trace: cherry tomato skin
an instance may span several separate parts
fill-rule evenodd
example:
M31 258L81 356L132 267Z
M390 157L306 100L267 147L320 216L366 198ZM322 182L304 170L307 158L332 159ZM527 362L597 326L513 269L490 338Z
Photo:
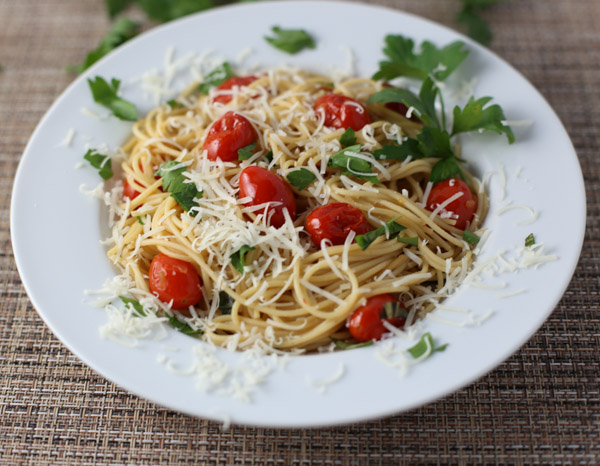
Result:
M126 179L123 183L123 195L131 200L134 200L140 193L134 188L129 184L127 180Z
M232 77L226 80L215 88L220 91L229 90L233 89L236 86L241 88L247 86L253 82L258 79L258 76L250 75L251 76L237 77ZM218 102L223 104L227 104L232 100L233 96L229 94L221 94L223 95L218 95L213 98L213 102Z
M405 323L405 319L400 317L388 319L381 319L381 313L384 306L387 302L399 302L397 299L387 294L382 294L368 298L365 304L354 311L347 324L349 330L354 339L360 342L365 342L373 339L378 340L389 331L383 324L384 320L397 327L402 327ZM400 303L403 308L404 306Z
M278 228L285 224L284 208L286 208L292 220L296 220L296 200L290 186L278 176L264 168L256 166L250 166L241 171L239 182L239 198L250 197L251 201L247 205L253 206L263 204L269 202L277 202L279 205L269 206L266 214L269 219L269 225Z
M461 191L463 195L445 207L446 211L451 212L457 216L456 220L455 227L462 230L466 228L468 222L472 222L474 214L477 209L477 199L465 182L457 178L452 178L438 182L434 185L429 195L427 203L427 209L433 211L448 199Z
M172 309L179 311L182 315L190 316L188 308L195 305L201 300L203 295L200 278L194 266L189 262L174 258L162 253L158 253L152 260L149 270L149 283L150 291L162 301L166 303L172 302Z
M323 112L325 120L324 122L325 126L336 128L350 128L356 131L360 130L367 124L371 123L371 119L365 107L358 101L349 97L339 94L327 94L319 98L315 103L314 108L316 112Z
M320 247L322 240L328 240L334 245L343 245L350 231L354 231L357 235L366 233L371 230L371 226L365 219L361 211L347 203L331 203L315 208L308 216L306 220L306 228L314 244Z
M213 124L209 130L204 143L203 149L207 151L207 155L210 160L238 161L238 150L251 144L257 140L257 134L251 123L242 115L232 112L227 112Z

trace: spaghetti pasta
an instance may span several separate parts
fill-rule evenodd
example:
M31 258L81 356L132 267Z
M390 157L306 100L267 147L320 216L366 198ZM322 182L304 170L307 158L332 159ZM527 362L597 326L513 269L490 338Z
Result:
M135 284L134 289L149 292L148 276L151 262L159 253L191 263L201 279L203 298L197 306L176 315L204 331L204 337L222 347L234 341L242 349L261 339L277 350L314 349L331 343L330 337L348 338L345 323L354 310L371 297L382 294L397 294L418 316L428 312L456 286L456 280L468 270L474 255L451 217L427 210L428 178L437 159L376 160L370 154L386 144L403 143L403 137L419 134L420 124L378 103L366 107L372 121L355 132L357 147L349 156L368 162L371 173L331 166L332 155L345 151L339 139L346 130L328 125L322 112L315 110L315 102L325 94L341 94L361 102L383 87L378 81L354 78L331 83L331 78L305 71L280 67L256 76L246 84L197 96L194 87L180 97L177 104L159 106L134 125L131 139L121 148L127 157L122 165L126 184L122 220L114 224L113 244L107 255ZM349 204L361 212L373 231L393 220L406 228L392 239L386 230L363 250L352 230L342 244L314 243L304 228L307 216L316 208L333 202ZM251 203L249 198L240 195L240 176L245 167L259 166L282 178L303 167L315 178L307 187L293 189L297 208L296 219L284 208L280 227L269 223L273 215L272 203ZM242 116L250 122L257 135L256 146L247 148L246 160L211 159L204 148L210 127L229 111ZM193 208L185 210L156 175L166 162L177 162L168 169L180 171L186 182L197 188ZM469 228L476 231L487 212L488 200L482 189L476 189L477 209ZM244 247L239 272L230 259ZM163 312L172 312L167 302L155 301ZM478 182L465 172L466 181L474 189Z

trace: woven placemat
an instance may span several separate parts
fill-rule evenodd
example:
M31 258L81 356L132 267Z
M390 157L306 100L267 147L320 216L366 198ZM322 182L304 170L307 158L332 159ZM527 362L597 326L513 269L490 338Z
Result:
M126 393L85 366L56 339L32 307L22 287L12 254L9 233L9 206L14 173L27 140L46 109L75 77L63 71L66 65L80 62L88 50L95 46L109 27L103 0L0 0L0 112L0 272L0 463L108 463L161 464L183 462L242 464L285 463L347 464L408 462L419 463L598 463L600 459L599 329L600 257L599 249L600 167L598 155L600 132L600 2L594 0L516 0L495 5L485 13L497 35L491 48L521 71L546 97L562 119L576 147L587 183L588 213L586 241L580 263L565 296L546 323L519 352L486 377L443 400L392 418L337 428L306 430L233 427L224 431L219 424L178 414ZM452 27L459 0L382 0L375 2L412 12ZM565 242L570 238L565 227Z

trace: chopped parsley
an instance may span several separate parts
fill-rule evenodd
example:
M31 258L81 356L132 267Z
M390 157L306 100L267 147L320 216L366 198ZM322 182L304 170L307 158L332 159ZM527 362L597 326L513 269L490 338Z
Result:
M525 245L526 247L530 247L535 245L535 238L533 233L530 233L525 239Z
M433 338L429 332L426 332L421 338L415 345L407 350L413 357L413 358L417 359L426 354L429 348L431 348L431 352L429 355L433 354L434 352L443 351L447 348L448 344L440 345L442 346L435 347Z
M144 225L144 221L143 221L141 216L136 216L136 217L138 221L141 225Z
M472 245L476 244L480 241L480 237L478 236L474 233L469 230L464 230L462 237L463 240Z
M183 174L188 168L180 162L174 161L169 161L162 164L153 176L160 176L162 180L163 189L171 193L171 195L182 207L192 217L196 215L197 211L192 209L198 206L196 199L202 197L202 192L198 191L195 184L185 177Z
M350 146L355 145L357 141L356 137L355 132L352 128L347 128L340 138L339 140L342 145L345 146Z
M456 16L456 21L466 27L467 33L470 37L487 46L491 42L493 35L488 23L480 14L483 9L484 8L504 0L461 0L463 5Z
M402 237L398 236L396 241L407 244L414 246L418 246L418 237Z
M117 96L117 94L120 84L120 80L113 78L109 84L103 77L96 76L95 80L87 79L95 102L111 110L116 117L123 120L132 121L136 121L138 117L135 105Z
M433 167L430 176L429 181L435 184L441 181L452 178L458 177L464 179L461 169L455 156L451 155L440 159Z
M273 26L272 29L273 37L264 36L264 39L274 47L289 54L295 54L306 48L315 49L316 45L314 39L305 30L299 29L283 29L278 26Z
M198 87L198 91L204 95L208 94L211 88L218 86L228 79L234 76L233 72L229 63L228 62L224 62L209 73L204 80Z
M476 100L472 96L463 109L457 106L454 108L453 115L454 116L453 123L452 136L460 133L481 130L493 131L499 134L505 133L510 144L514 142L515 138L511 128L504 124L505 118L502 108L498 105L493 105L483 108L493 99L490 97L483 97Z
M183 108L184 106L182 103L174 99L170 99L172 100L167 101L167 105L174 109L177 108Z
M186 323L181 321L174 315L167 315L168 321L171 326L180 332L190 336L198 335L202 335L204 330L198 329L193 329L190 325Z
M398 223L394 219L389 221L383 226L364 234L356 236L356 243L360 246L362 250L366 250L371 244L374 241L380 236L384 235L388 235L388 238L391 239L395 237L402 231L406 229L406 227Z
M234 301L228 293L222 290L219 294L219 308L222 315L230 315L234 302Z
M102 40L96 49L89 52L82 64L67 67L67 71L81 73L109 53L128 40L137 35L139 27L138 23L134 22L127 18L119 18L113 25L107 34Z
M245 258L246 253L250 251L255 250L255 248L247 245L244 245L237 251L230 256L231 263L234 267L240 274L244 274Z
M289 173L286 177L289 182L300 191L304 189L316 180L316 175L308 169L303 167Z
M89 149L84 156L84 159L88 161L93 167L98 169L99 174L105 181L113 176L112 166L110 157L107 155L101 154L94 149Z
M121 300L125 305L127 307L131 309L135 315L139 317L143 317L147 315L147 314L142 305L137 300L123 296L119 296Z
M328 166L346 169L342 173L342 174L364 179L377 185L381 184L378 179L376 174L372 172L372 164L368 161L356 156L361 150L362 146L358 144L343 149L330 157L328 164Z
M242 161L250 159L252 157L254 149L257 147L257 141L252 143L237 150L238 156L238 160Z

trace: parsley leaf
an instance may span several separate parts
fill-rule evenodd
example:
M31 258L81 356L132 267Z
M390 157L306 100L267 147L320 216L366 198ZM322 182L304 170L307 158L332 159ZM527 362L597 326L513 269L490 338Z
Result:
M228 62L225 62L220 65L211 71L206 77L203 83L198 86L198 91L205 95L208 94L210 89L219 85L234 75L230 65Z
M111 110L116 117L123 120L134 121L138 119L137 111L135 105L117 96L117 93L120 85L120 81L113 78L110 84L102 77L96 76L95 80L87 79L95 102Z
M477 244L480 240L479 236L469 230L464 230L462 237L463 240L472 245Z
M421 152L419 141L414 139L408 138L400 145L383 145L381 149L378 149L373 152L373 157L378 160L404 160L410 156L413 160L425 157L422 151Z
M372 77L376 80L389 80L402 76L424 79L431 75L438 81L443 81L460 65L467 56L469 52L462 41L456 41L440 49L430 42L426 41L421 44L420 53L415 53L413 40L406 38L401 35L387 35L385 39L386 45L383 50L384 54L391 60L379 62L379 70Z
M275 37L271 37L265 36L264 39L273 46L278 49L290 54L295 54L306 48L315 49L316 45L314 39L304 30L300 29L296 30L292 29L283 29L277 26L272 27L272 31Z
M141 225L144 225L144 221L143 221L141 216L136 216L136 217L138 221Z
M245 254L250 251L255 250L255 248L247 245L243 245L238 251L234 253L230 256L230 260L235 269L242 274L244 273L245 260L244 259Z
M347 128L340 138L339 140L342 145L345 146L351 146L356 144L357 140L355 135L355 131L351 128Z
M247 160L251 158L253 154L253 152L257 145L256 141L246 146L241 148L237 150L238 156L238 160L241 161Z
M400 232L406 229L406 227L398 223L394 219L389 221L383 226L364 234L356 236L356 243L360 246L362 250L366 250L374 240L380 236L385 235L389 232L389 239L391 239L398 235Z
M372 346L374 342L371 340L365 342L357 343L349 343L342 340L336 338L330 337L330 339L335 345L338 349L343 350L347 350L365 347Z
M185 107L184 106L184 105L176 100L174 99L170 99L172 100L167 101L167 105L169 105L172 109Z
M99 169L99 173L102 178L106 180L112 177L113 173L111 161L110 157L106 155L98 153L95 149L89 149L84 156L84 159L88 161L93 167Z
M228 293L222 290L219 294L219 308L221 312L222 315L230 315L234 302L234 301Z
M435 184L441 181L451 178L458 177L464 179L461 169L455 156L449 156L443 158L436 163L433 167L429 179L429 181Z
M409 108L415 108L418 117L425 125L440 128L440 124L437 113L435 109L435 101L439 93L439 89L428 76L424 81L422 85L418 96L406 89L396 88L385 88L372 95L366 102L371 103L377 102L386 103L395 102L404 104Z
M198 211L190 210L198 205L194 198L201 198L203 193L197 190L195 183L189 181L182 173L186 171L187 167L176 161L169 161L162 164L153 176L160 176L162 180L163 189L171 193L171 195L182 207L192 217L196 215ZM172 168L178 166L178 168Z
M434 353L434 352L443 351L447 348L448 344L440 345L442 346L435 347L433 338L429 332L426 332L421 338L415 345L407 350L413 357L413 358L417 359L427 353L428 348L431 348L431 352L430 355Z
M126 307L130 307L136 316L141 317L147 316L147 314L142 305L137 300L123 296L119 296L121 300L126 306Z
M460 24L465 25L468 35L472 38L485 45L487 45L491 42L493 35L487 22L480 14L481 10L486 7L504 0L462 0L463 6L456 16L456 21Z
M535 245L535 238L533 233L531 233L526 237L525 242L525 246L528 247Z
M214 7L215 3L210 0L136 0L136 2L149 18L161 22L167 22L177 18Z
M112 19L126 8L133 0L106 0L106 5L108 12L110 18Z
M414 246L418 246L418 237L402 237L398 236L397 239L398 242L405 243Z
M193 336L196 335L202 335L204 330L199 329L195 330L188 324L179 320L175 315L167 315L169 324L177 330L184 334Z
M447 131L436 128L428 127L424 127L421 132L417 137L419 144L419 149L425 157L442 157L453 156L454 154L451 147L450 136Z
M304 189L316 180L316 175L308 169L302 167L289 173L286 177L289 182L300 191Z
M482 97L476 101L472 96L462 110L457 106L453 110L454 119L452 133L453 136L460 133L481 130L493 131L499 134L505 133L510 144L516 140L511 128L503 123L505 119L504 113L502 109L499 105L493 105L483 108L493 99L490 97Z
M377 185L381 184L378 179L376 174L372 173L372 166L370 162L358 157L352 155L357 154L361 151L362 145L358 144L343 149L335 154L329 159L328 166L346 169L342 173L342 174L364 179L365 179Z
M128 40L137 35L139 24L132 21L126 18L122 18L115 22L107 34L102 40L97 48L88 53L83 63L68 67L66 71L80 73L87 69L100 59Z

